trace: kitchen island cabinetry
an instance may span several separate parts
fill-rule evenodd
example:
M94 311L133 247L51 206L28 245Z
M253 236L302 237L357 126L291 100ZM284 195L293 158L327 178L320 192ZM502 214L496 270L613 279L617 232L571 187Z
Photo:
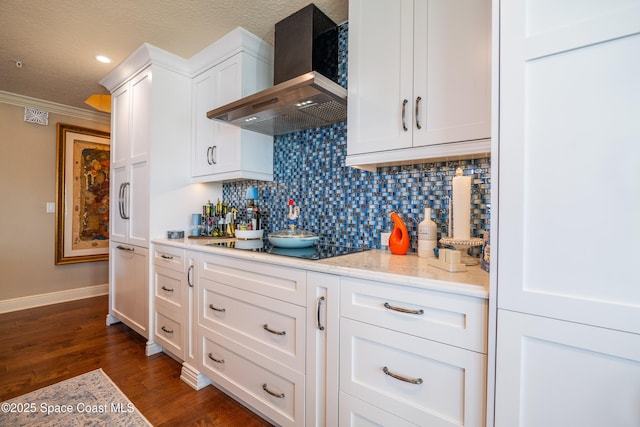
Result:
M458 156L467 156L490 152L491 60L491 0L468 0L453 2L446 0L391 0L387 1L349 0L349 32L348 139L346 164L370 169L385 163Z
M372 419L367 408L372 406L385 413L390 425L484 426L484 421L487 320L487 303L484 299L447 293L430 291L351 278L343 277L341 281L340 370L340 425L357 424L356 420Z
M193 119L191 173L194 182L218 181L244 179L254 179L272 181L273 177L273 138L207 118L207 112L222 105L235 101L272 85L272 73L270 65L270 55L265 54L272 51L262 40L239 28L196 55L191 61L199 62L207 61L207 69L194 76L192 83L192 99ZM222 54L228 55L221 58Z
M122 321L148 339L147 355L160 350L154 342L153 312L150 308L149 258L145 255L144 275L136 270L142 267L142 254L148 254L150 237L166 234L167 227L184 228L193 207L188 202L189 165L190 101L190 81L185 60L151 45L145 43L100 81L112 94L112 114L110 232L111 251L110 264L110 306L107 324ZM138 260L135 272L132 267L124 270L116 264L130 258Z

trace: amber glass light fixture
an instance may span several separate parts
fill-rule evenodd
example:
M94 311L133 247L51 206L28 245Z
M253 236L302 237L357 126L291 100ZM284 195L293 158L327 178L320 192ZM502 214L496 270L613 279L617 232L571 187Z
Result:
M111 95L106 94L94 94L85 100L86 104L100 111L110 113L111 111Z

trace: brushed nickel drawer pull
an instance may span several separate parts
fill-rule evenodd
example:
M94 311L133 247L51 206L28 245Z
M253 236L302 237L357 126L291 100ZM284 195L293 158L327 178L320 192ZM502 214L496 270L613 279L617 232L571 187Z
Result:
M276 393L269 390L267 385L265 382L262 386L263 390L270 394L271 395L278 398L284 398L286 394L282 393Z
M390 310L398 311L399 312L411 314L420 315L424 314L424 310L422 309L414 310L416 309L408 309L400 307L392 306L387 302L384 302L384 307Z
M273 334L282 336L285 335L286 335L286 331L277 331L269 328L267 323L262 326L264 327L262 328Z
M171 256L170 256L163 254L162 253L161 258L168 260L171 260L175 257Z
M124 250L126 251L133 252L136 250L133 248L127 247L120 245L119 244L116 248L120 250Z
M164 285L160 288L166 292L174 292L174 289L166 288Z
M214 304L209 304L209 308L215 311L220 312L226 312L226 309L224 308L218 308L214 306L212 305Z
M321 323L321 305L324 300L325 302L325 298L326 297L322 296L318 299L317 308L317 328L320 330L324 330L325 328Z
M213 361L219 364L223 364L225 363L224 359L217 359L213 357L212 353L208 353L208 357Z
M385 366L382 370L387 375L398 380L418 385L423 383L423 381L420 377L415 379L409 378L396 374L392 372Z
M161 327L161 328L163 332L167 333L168 334L172 334L175 332L172 330L168 329L164 326Z
M422 99L419 95L416 99L415 108L415 115L416 125L417 129L421 129L422 127L419 121L419 104Z

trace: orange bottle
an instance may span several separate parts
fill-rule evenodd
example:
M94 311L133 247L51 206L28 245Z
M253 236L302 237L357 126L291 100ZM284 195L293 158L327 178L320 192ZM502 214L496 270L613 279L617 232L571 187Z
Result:
M410 243L410 238L405 224L397 213L392 212L390 216L394 223L394 228L390 236L389 241L389 248L392 253L398 255L405 255L409 249Z

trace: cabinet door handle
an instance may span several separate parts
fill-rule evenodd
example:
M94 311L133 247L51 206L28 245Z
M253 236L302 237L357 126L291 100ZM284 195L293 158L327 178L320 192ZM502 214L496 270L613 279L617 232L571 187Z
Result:
M122 182L124 183L121 183L119 189L118 200L119 214L122 219L127 219L126 214L124 208L124 193L126 182Z
M130 219L129 212L129 192L130 184L129 182L125 182L124 184L123 182L122 199L122 213L121 215L123 219Z
M383 306L387 309L410 314L420 315L424 314L424 310L422 309L414 310L416 309L408 309L400 307L392 306L387 302L385 302Z
M193 288L192 277L194 267L193 263L192 265L190 265L188 270L187 275L188 286Z
M175 257L171 256L170 256L163 254L162 253L161 258L168 260L171 260Z
M218 308L214 306L212 305L214 304L209 304L209 308L215 311L220 312L226 312L226 309L224 308Z
M318 298L317 307L317 328L320 330L324 330L325 328L321 323L321 305L324 300L325 302L325 298L324 296L320 296L322 297Z
M174 292L174 289L167 288L164 286L163 286L160 288L166 292Z
M220 364L224 364L225 363L224 359L218 359L214 357L213 357L212 353L208 353L208 357L213 361Z
M123 245L118 245L116 248L120 250L126 250L124 251L134 252L135 250L134 248L122 246Z
M217 146L213 145L212 148L211 154L212 152L211 158L212 164L215 165L217 164L216 159L217 150Z
M422 99L419 95L416 99L415 108L415 115L416 125L417 129L421 129L422 127L419 120L419 106L420 102Z
M394 378L398 380L413 384L417 384L418 385L423 383L423 380L420 378L408 378L391 372L386 366L382 369L385 374Z
M279 335L281 336L286 335L286 331L277 331L269 328L268 325L269 324L264 324L263 327L265 330L275 335Z
M174 331L169 329L164 326L163 327L162 325L161 330L164 332L168 334L173 334L174 332Z
M270 394L271 395L277 398L284 398L286 394L282 393L276 393L270 390L269 389L266 383L265 382L262 386L263 390Z
M408 131L408 129L406 125L406 106L408 102L407 98L406 100L405 98L402 104L402 126L404 131Z
M206 158L207 156L207 162L210 166L212 164L212 160L211 162L212 157L212 153L213 147L211 146L207 148L207 153Z

